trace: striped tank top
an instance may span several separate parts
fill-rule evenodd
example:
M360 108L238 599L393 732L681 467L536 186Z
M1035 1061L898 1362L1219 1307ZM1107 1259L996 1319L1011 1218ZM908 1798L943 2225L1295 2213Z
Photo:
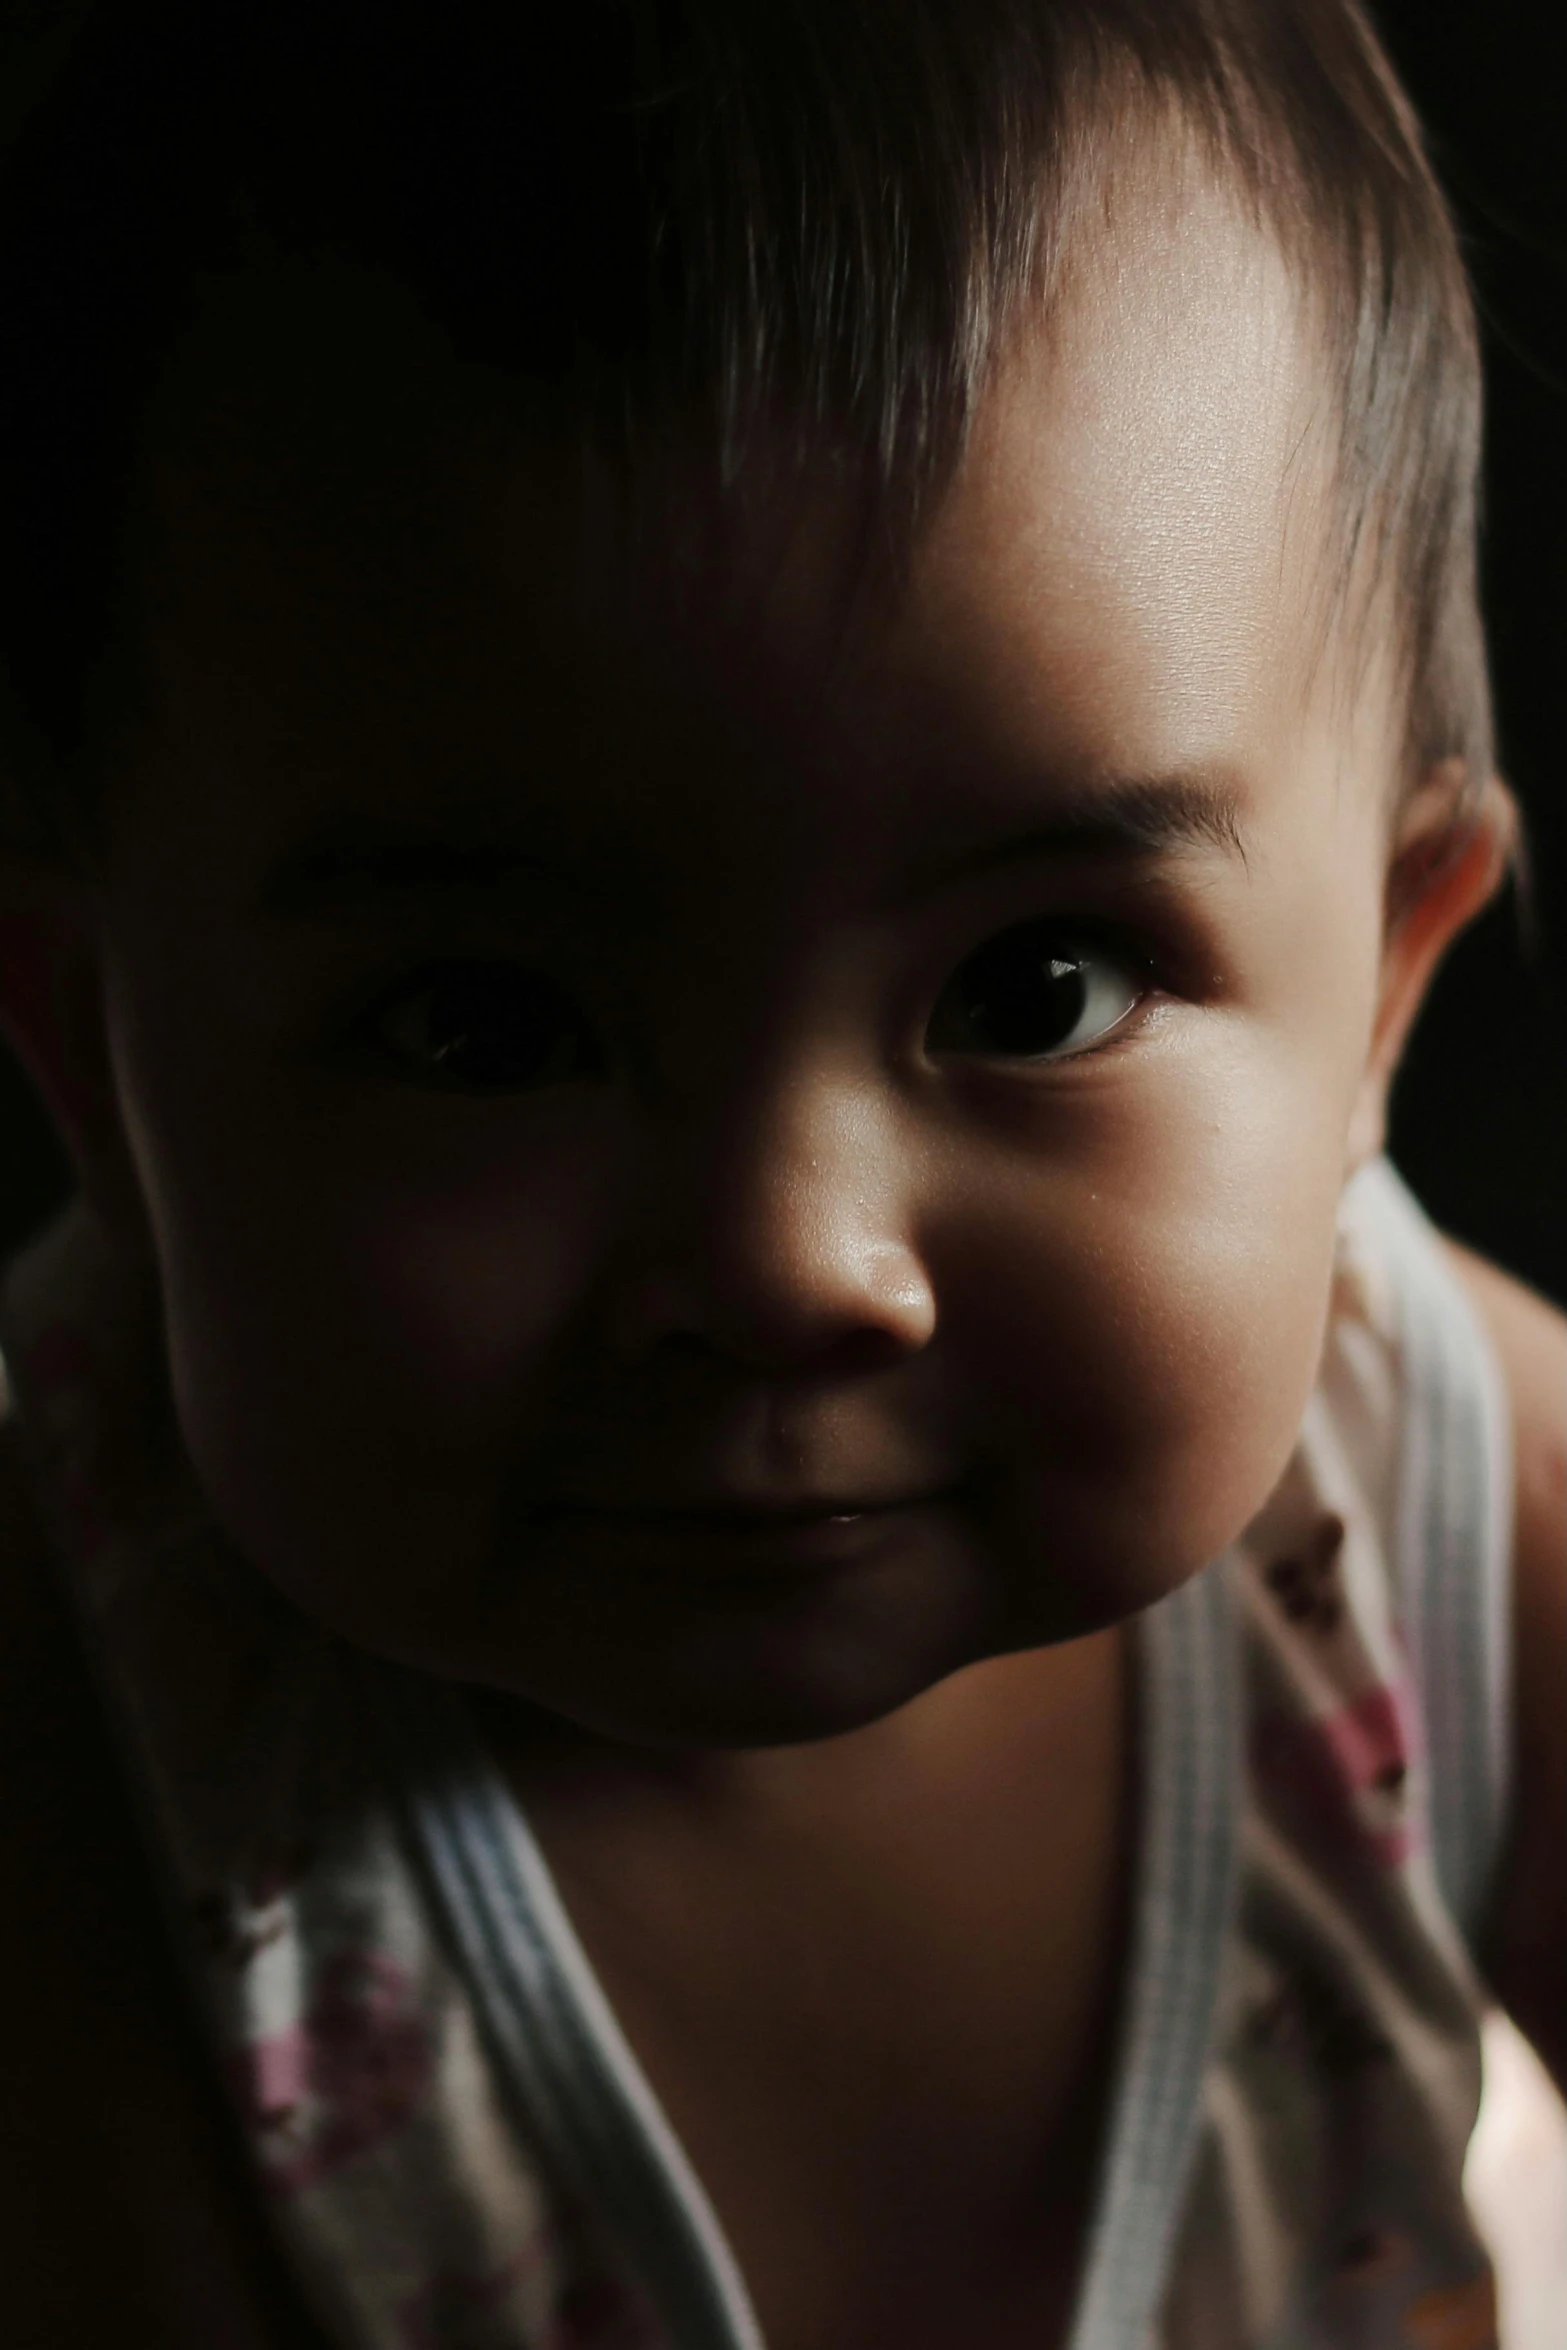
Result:
M1510 1444L1495 1365L1424 1216L1382 1161L1346 1189L1326 1350L1291 1462L1266 1506L1229 1552L1135 1623L1139 1804L1133 1922L1100 2173L1067 2350L1482 2350L1495 2341L1492 2272L1465 2205L1461 2171L1479 2100L1481 1996L1468 1953L1504 1816ZM762 2350L744 2282L707 2199L597 1984L536 1843L450 1685L365 1656L298 1613L232 1553L169 1447L145 1438L146 1397L102 1246L73 1214L12 1268L2 1326L17 1408L183 1965L276 2236L327 2337L344 2350Z

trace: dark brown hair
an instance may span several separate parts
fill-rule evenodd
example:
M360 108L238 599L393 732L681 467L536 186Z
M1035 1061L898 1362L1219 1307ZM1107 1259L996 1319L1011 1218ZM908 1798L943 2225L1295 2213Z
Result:
M1408 772L1456 755L1478 782L1491 763L1489 696L1474 579L1480 376L1472 309L1455 237L1412 115L1357 0L566 0L63 0L13 12L0 192L0 752L19 802L46 835L93 782L128 674L139 452L157 363L215 277L267 256L346 249L395 272L469 356L502 372L538 423L636 454L678 419L732 469L760 415L790 415L803 451L848 463L895 526L914 526L951 472L991 366L1030 303L1046 300L1072 212L1102 186L1117 138L1186 125L1275 237L1319 315L1338 427L1345 577L1365 550L1391 596L1408 690Z

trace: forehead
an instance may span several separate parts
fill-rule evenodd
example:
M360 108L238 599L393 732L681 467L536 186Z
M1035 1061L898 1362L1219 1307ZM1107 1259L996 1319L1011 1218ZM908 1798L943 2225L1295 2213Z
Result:
M1053 722L1070 736L1082 699L1084 724L1099 733L1116 704L1139 733L1162 726L1193 758L1237 754L1301 703L1318 677L1324 572L1332 533L1332 451L1323 371L1307 306L1278 247L1211 178L1152 165L1108 200L1104 234L1083 238L1057 303L1039 332L1021 335L980 419L971 460L932 531L923 593L950 629L961 629L961 589L984 573L987 609L1049 642Z
M1041 782L1221 769L1262 782L1315 683L1328 475L1320 371L1301 304L1277 248L1201 175L1160 174L1121 190L1099 234L1086 236L1049 315L1018 334L985 399L959 472L903 564L869 559L830 477L759 464L732 490L699 461L670 460L634 519L594 469L516 429L395 288L358 275L300 271L215 315L194 345L160 475L163 538L147 610L153 721L203 795L204 817L263 843L318 815L554 801L562 815L637 824L685 799L698 826L742 796L770 822L816 805L843 828L864 801L871 821L913 821L924 792L978 791L984 773Z

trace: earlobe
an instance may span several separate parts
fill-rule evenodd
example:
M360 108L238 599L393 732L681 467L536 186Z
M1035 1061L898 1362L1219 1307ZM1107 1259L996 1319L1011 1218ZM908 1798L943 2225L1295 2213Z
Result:
M1384 1148L1388 1093L1407 1040L1436 971L1450 946L1493 898L1515 860L1521 829L1516 802L1503 780L1492 775L1476 804L1464 805L1462 764L1453 760L1433 770L1411 798L1394 833L1389 864L1377 1012L1349 1135L1350 1170Z

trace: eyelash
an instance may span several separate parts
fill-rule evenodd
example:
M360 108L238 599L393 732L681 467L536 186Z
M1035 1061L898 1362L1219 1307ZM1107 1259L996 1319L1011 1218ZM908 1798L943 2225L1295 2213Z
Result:
M925 1025L923 1049L930 1058L971 1058L1008 1070L1057 1068L1118 1049L1131 1041L1140 1026L1137 1015L1161 989L1161 974L1145 940L1104 921L1035 915L994 930L948 973ZM1082 1044L1072 1046L1070 1035L1093 1010L1097 995L1100 1023ZM1124 985L1112 987L1105 1001L1104 973L1113 972Z
M445 951L430 951L358 993L330 1027L329 1057L365 1071L443 1091L495 1096L530 1092L604 1076L612 1060L595 1023L573 990L522 957L487 947L454 945ZM1102 920L1035 915L991 931L949 969L922 1024L921 1053L937 1062L974 1061L998 1070L1044 1070L1078 1063L1122 1049L1134 1040L1150 998L1168 991L1166 978L1146 936ZM994 975L1020 956L1056 966L1052 979L1071 966L1113 966L1128 983L1126 1005L1084 1044L1066 1051L1049 1044L1037 1050L938 1037L942 1017L974 1024L997 1012L984 998L986 965ZM418 1059L418 1039L399 1045L387 1032L400 1010L416 1020L443 983L453 992L445 1014L456 1039ZM498 1076L474 1069L487 1043L506 1065ZM463 1028L465 987L467 1036L454 1033Z
M591 1021L553 975L523 957L487 948L454 946L444 951L430 951L360 990L331 1023L326 1041L327 1057L342 1065L443 1091L493 1095L541 1090L552 1084L603 1073L604 1058ZM401 1046L388 1032L398 1014L418 1016L444 984L456 997L445 1006L449 1023L462 1026L462 990L477 978L482 983L477 999L471 993L466 1007L470 1043L474 1029L489 1025L491 1046L501 1043L532 1070L490 1080L460 1071L461 1045L431 1051L430 1060L416 1060L418 1047L405 1038Z

